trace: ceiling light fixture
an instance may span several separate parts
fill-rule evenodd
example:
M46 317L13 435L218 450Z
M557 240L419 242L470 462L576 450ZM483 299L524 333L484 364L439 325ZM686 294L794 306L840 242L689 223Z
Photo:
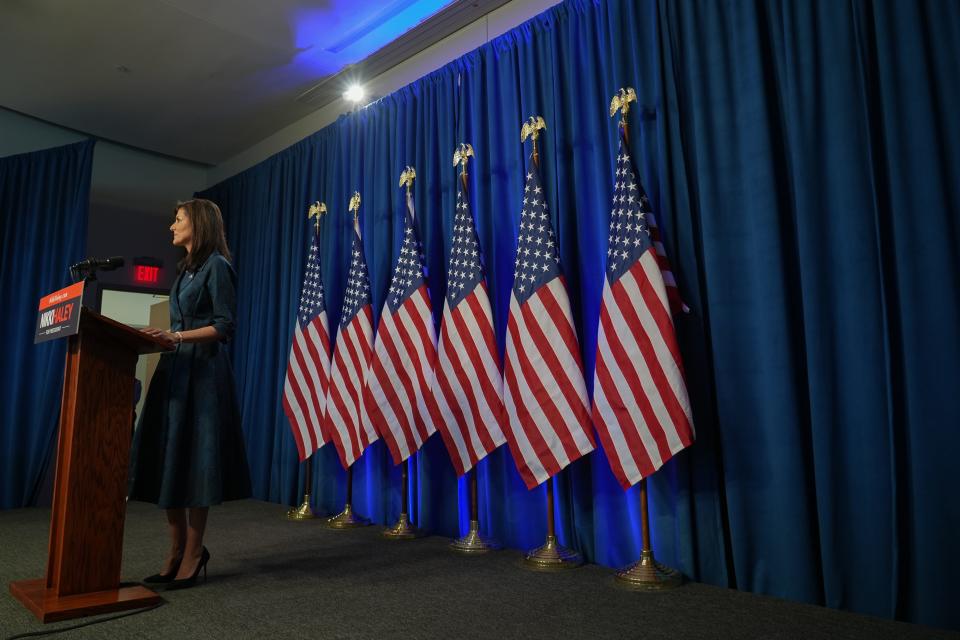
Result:
M359 103L364 97L366 95L364 89L358 84L352 84L342 96L346 100L355 103Z

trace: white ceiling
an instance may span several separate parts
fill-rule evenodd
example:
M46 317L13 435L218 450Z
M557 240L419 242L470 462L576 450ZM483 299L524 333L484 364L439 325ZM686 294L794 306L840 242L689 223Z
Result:
M468 0L59 0L1 0L0 5L0 106L100 137L181 158L215 165L322 106L297 100L298 96L328 77L380 50L379 58L384 59L384 47L417 24L421 26L406 35L407 46L396 54L409 55L411 46L422 48L450 33L425 28L465 3L479 16L504 2ZM411 34L427 31L424 41L411 45ZM386 60L386 68L402 60Z

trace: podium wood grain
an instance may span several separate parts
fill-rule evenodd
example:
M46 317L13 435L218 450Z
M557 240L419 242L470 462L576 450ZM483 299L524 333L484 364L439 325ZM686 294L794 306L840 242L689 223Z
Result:
M120 587L120 581L127 475L133 411L134 373L138 354L164 350L162 343L136 330L83 308L79 334L69 337L62 397L46 578L11 583L10 591L44 623L98 613L147 606L161 600L155 593L143 587Z

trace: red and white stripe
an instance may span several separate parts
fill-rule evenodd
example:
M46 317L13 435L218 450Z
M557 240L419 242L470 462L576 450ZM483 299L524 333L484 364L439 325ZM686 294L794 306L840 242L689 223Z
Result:
M691 444L694 438L692 413L684 379L683 367L670 312L668 290L663 281L660 264L652 249L648 249L633 266L611 285L606 279L602 299L595 378L593 418L613 472L623 487L628 488L653 473L676 453Z
M389 448L395 464L400 464L419 449L425 440L436 431L436 408L432 403L428 403L436 359L436 339L428 290L424 283L393 314L385 302L378 329L367 390L367 406L371 420Z
M323 311L311 320L304 329L296 322L284 383L283 402L284 411L290 423L301 462L326 443L322 429L329 381L330 353L326 311Z
M670 309L675 313L679 311L689 313L690 309L681 298L678 286L663 244L658 226L653 212L647 211L645 217L649 230L650 236L656 251L656 258L670 305Z
M506 441L503 431L502 378L498 360L490 305L485 280L481 281L453 310L445 303L441 332L434 396L440 415L437 423L442 437L458 475L463 475L487 455Z
M367 415L363 394L367 381L373 349L372 307L368 304L362 308L345 328L341 330L335 351L327 401L327 418L325 422L325 434L334 444L344 468L348 468L378 436L374 430Z
M533 488L553 476L572 462L595 448L578 344L563 276L558 276L543 286L521 306L512 294L507 331L504 376L504 402L508 419L508 437L513 455L521 475L528 488Z

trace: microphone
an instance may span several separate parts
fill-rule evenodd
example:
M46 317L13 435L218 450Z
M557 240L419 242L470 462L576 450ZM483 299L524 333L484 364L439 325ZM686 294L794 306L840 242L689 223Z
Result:
M89 258L71 266L70 269L77 272L101 270L106 271L113 270L124 265L124 258L120 256L115 256L108 258Z

